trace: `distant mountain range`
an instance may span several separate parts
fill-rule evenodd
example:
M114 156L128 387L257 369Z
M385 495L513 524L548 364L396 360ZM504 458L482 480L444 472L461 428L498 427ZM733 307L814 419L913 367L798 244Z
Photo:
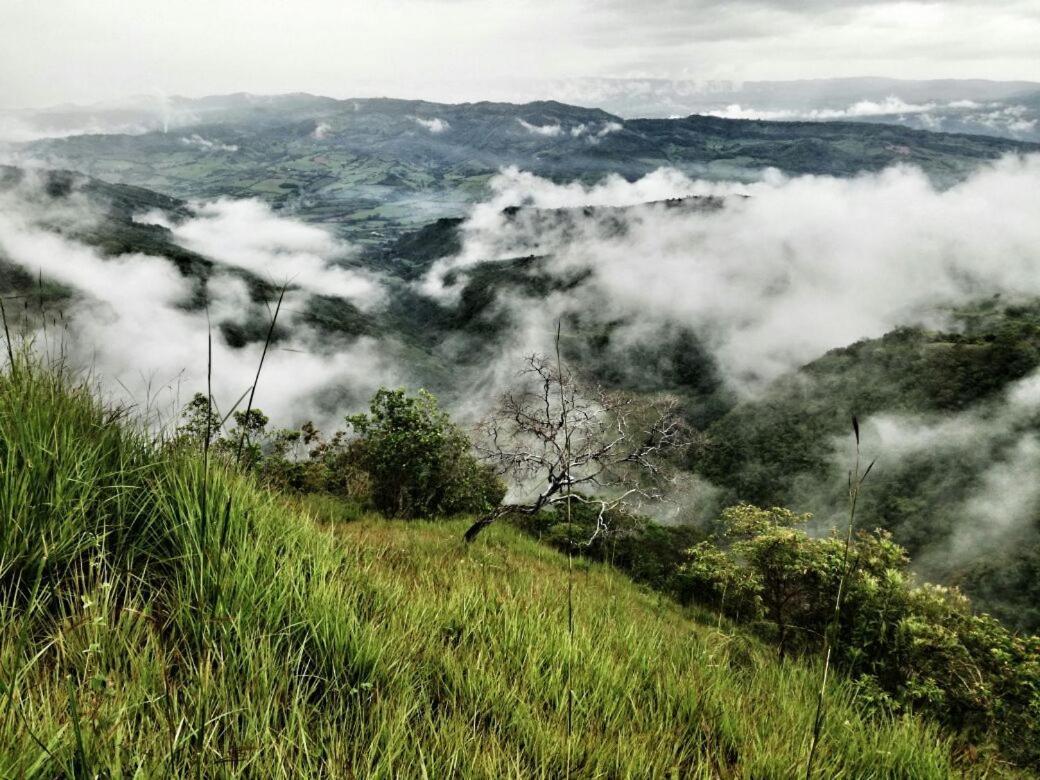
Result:
M941 185L956 181L981 163L1011 152L1038 151L1040 145L993 137L931 133L906 127L856 122L758 121L695 115L677 119L625 119L617 114L555 102L446 104L390 99L341 100L302 94L261 97L239 94L164 103L163 114L146 115L124 107L118 117L145 132L71 135L15 144L8 153L15 161L75 170L113 182L142 186L179 198L256 197L309 221L332 224L341 235L368 246L395 240L402 230L463 213L467 205L486 196L488 179L504 167L515 166L554 181L594 182L611 173L633 180L665 165L694 177L754 180L768 167L790 174L852 175L902 162L919 166ZM80 114L76 108L49 113L55 127L69 127ZM116 115L99 113L94 119L102 126Z
M791 81L705 82L656 79L581 79L559 84L555 93L568 101L595 106L622 116L658 117L683 116L695 113L744 118L804 120L849 120L899 124L920 129L1002 136L1020 140L1040 140L1040 83L1025 81L953 80L906 80L886 78L842 78Z
M553 99L564 103L599 109L626 119L683 117L693 114L782 120L863 121L902 125L919 129L989 135L1027 141L1040 141L1040 83L1028 81L995 81L979 79L910 80L887 78L848 78L781 81L676 80L641 78L583 78L562 80L515 82L497 93L499 98L519 102ZM139 133L225 121L259 121L292 106L303 114L332 108L343 101L306 95L261 96L243 94L197 98L148 95L89 105L67 105L31 110L0 110L0 141L24 141L47 137L89 133Z

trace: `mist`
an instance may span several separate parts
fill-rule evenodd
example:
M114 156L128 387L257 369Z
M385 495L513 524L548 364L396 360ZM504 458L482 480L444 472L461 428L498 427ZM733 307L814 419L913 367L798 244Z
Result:
M586 282L568 293L567 308L625 318L634 332L648 323L677 323L693 329L709 346L729 384L740 393L753 394L774 379L835 348L882 334L902 324L944 324L946 308L997 294L1013 299L1040 295L1040 156L1005 158L947 189L937 189L919 170L903 166L850 179L810 176L788 178L771 171L752 184L693 181L677 171L661 170L632 183L615 176L595 185L557 184L517 170L506 170L491 183L493 197L475 209L464 227L463 251L436 264L420 285L425 292L447 301L458 295L470 269L481 264L530 255L543 256L551 273L591 272ZM499 305L522 313L522 321L552 322L561 302L500 295ZM688 196L723 197L722 209L677 208L646 202ZM581 207L632 207L621 211L574 211L564 221L548 222L536 209ZM510 216L502 208L519 205L533 207Z
M234 269L245 269L274 285L290 284L279 320L286 333L270 349L257 390L255 402L279 424L298 424L310 418L324 425L341 425L341 411L359 406L381 384L394 384L399 370L385 348L369 338L337 341L297 321L297 315L313 292L338 295L362 308L380 305L381 289L374 278L334 265L352 250L320 229L272 213L265 205L249 201L201 203L195 216L175 225L159 214L141 215L140 220L170 224L173 234L187 246L207 253L218 263L204 286L208 309L193 304L199 281L182 275L168 259L135 253L103 258L95 249L56 231L86 225L100 218L83 198L48 199L32 181L0 197L0 257L25 271L71 290L71 300L59 311L49 311L31 321L50 324L26 336L41 350L95 376L108 397L133 403L151 424L169 424L195 392L206 391L207 345L212 333L213 393L219 407L229 409L251 385L261 357L261 342L232 349L220 334L223 323L270 322L271 306L253 300L245 280Z

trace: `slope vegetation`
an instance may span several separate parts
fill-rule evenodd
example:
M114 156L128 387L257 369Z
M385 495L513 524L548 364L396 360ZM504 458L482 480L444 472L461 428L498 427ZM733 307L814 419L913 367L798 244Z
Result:
M797 662L778 663L757 641L639 589L607 568L575 563L508 528L495 528L471 548L458 541L465 521L423 523L341 518L329 506L317 515L239 475L231 466L187 449L151 441L121 412L98 404L89 386L19 358L0 379L0 773L4 777L186 776L225 777L791 777L804 765L820 670ZM844 682L829 685L829 711L817 765L819 777L947 777L955 772L949 741L918 720L866 714ZM1000 766L976 755L970 770L994 777ZM573 632L568 633L568 593L572 585Z

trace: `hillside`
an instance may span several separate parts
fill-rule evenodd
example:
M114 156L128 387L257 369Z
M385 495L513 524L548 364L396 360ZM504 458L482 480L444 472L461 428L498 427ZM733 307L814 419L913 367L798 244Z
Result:
M556 102L443 104L391 99L334 100L304 95L266 97L236 96L212 99L192 115L196 119L173 130L138 134L86 135L36 141L19 147L18 157L58 168L69 168L114 182L143 186L178 198L256 197L309 221L331 224L342 235L369 245L383 245L407 228L462 214L467 205L483 197L487 180L504 166L516 166L555 181L594 181L613 173L632 180L664 166L707 178L755 178L768 166L790 174L852 175L901 163L919 166L939 183L952 184L982 163L1008 153L1036 151L1038 145L982 136L952 135L866 123L766 122L695 116L673 119L624 119L605 112Z
M433 389L448 406L487 402L487 367L516 370L502 358L530 311L555 295L565 331L564 357L583 374L607 388L646 397L667 392L677 397L696 436L682 467L710 487L694 501L683 501L679 516L704 528L724 506L741 501L792 507L817 514L824 529L844 504L841 487L847 459L835 441L844 436L851 413L863 419L867 446L881 459L863 505L871 524L885 527L913 554L917 571L930 581L961 584L979 606L1021 631L1038 627L1035 583L1040 541L1033 503L1004 508L997 497L988 501L998 516L989 518L971 499L1009 470L1031 474L1031 438L1039 429L1029 408L1004 415L1005 399L1040 366L1040 327L1035 300L992 298L954 309L924 310L918 316L942 323L929 328L906 327L835 350L777 378L751 398L740 395L719 366L710 328L681 321L651 322L639 331L640 312L614 306L611 297L596 293L594 265L555 266L552 254L533 254L534 240L551 235L561 255L574 235L619 240L645 217L697 220L726 212L721 199L694 197L630 207L508 208L501 212L500 234L517 228L516 251L462 269L457 299L431 298L417 284L439 260L461 253L465 238L463 220L443 218L386 245L335 263L379 271L386 294L383 304L365 310L321 287L283 312L277 340L308 328L328 355L371 337L400 367L389 382ZM175 230L135 217L158 210L172 223L193 219L192 205L148 190L59 171L33 173L0 168L0 191L23 196L35 221L97 251L106 265L135 252L167 259L188 284L188 294L172 304L203 319L214 279L228 273L246 282L253 310L234 300L231 317L217 322L229 355L242 356L263 342L276 290L270 278L188 248ZM30 303L7 310L12 319L60 310L91 296L0 257L2 291ZM335 385L326 397L335 425L369 396ZM945 433L946 440L911 452L892 437L891 429ZM73 206L91 214L90 221L64 219ZM972 526L981 530L968 544L962 538ZM227 233L228 246L243 239ZM957 556L945 548L957 543Z
M0 379L0 453L3 468L0 537L1 774L5 776L406 777L544 777L577 776L790 777L804 765L819 670L799 662L776 663L771 650L713 617L681 609L600 566L577 564L506 527L492 529L473 547L460 542L464 521L418 523L354 517L327 502L300 506L190 449L158 445L144 436L124 412L99 406L88 387L18 357ZM954 775L950 742L918 720L867 714L844 682L829 685L829 711L817 763L819 777L946 777ZM974 750L959 757L970 772L992 777L1011 771ZM572 586L574 634L568 637L568 591ZM568 679L575 695L568 739Z
M833 351L773 383L759 398L742 401L705 426L702 440L691 450L689 467L721 488L719 505L742 500L767 505L788 505L822 514L841 514L844 498L840 480L846 467L841 445L848 416L858 414L863 422L865 451L879 460L872 486L863 496L863 506L872 523L890 530L912 554L921 573L934 580L960 583L979 605L1019 629L1035 631L1040 622L1036 609L1035 575L1040 547L1040 524L1030 500L1023 506L1002 505L993 481L998 474L1031 470L1023 455L1039 428L1030 393L1040 361L1040 328L1037 304L1009 305L993 300L950 313L947 330L904 328ZM993 503L1001 520L989 522L979 512L977 495Z

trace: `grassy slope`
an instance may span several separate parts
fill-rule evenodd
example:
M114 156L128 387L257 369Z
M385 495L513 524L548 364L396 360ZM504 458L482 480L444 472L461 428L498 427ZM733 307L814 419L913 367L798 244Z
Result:
M17 375L0 375L0 777L108 776L403 777L561 777L568 763L566 669L573 658L573 735L570 759L575 777L791 777L804 762L818 671L796 663L776 664L768 650L742 634L722 631L597 565L574 571L574 641L568 652L567 559L506 527L495 527L471 548L459 542L465 522L392 523L372 518L332 523L334 505L294 505L221 467L211 467L202 514L203 463L197 453L162 452L98 405L90 392L21 361ZM944 777L951 774L949 745L932 728L910 719L868 721L852 703L849 689L836 682L818 765L820 777Z

